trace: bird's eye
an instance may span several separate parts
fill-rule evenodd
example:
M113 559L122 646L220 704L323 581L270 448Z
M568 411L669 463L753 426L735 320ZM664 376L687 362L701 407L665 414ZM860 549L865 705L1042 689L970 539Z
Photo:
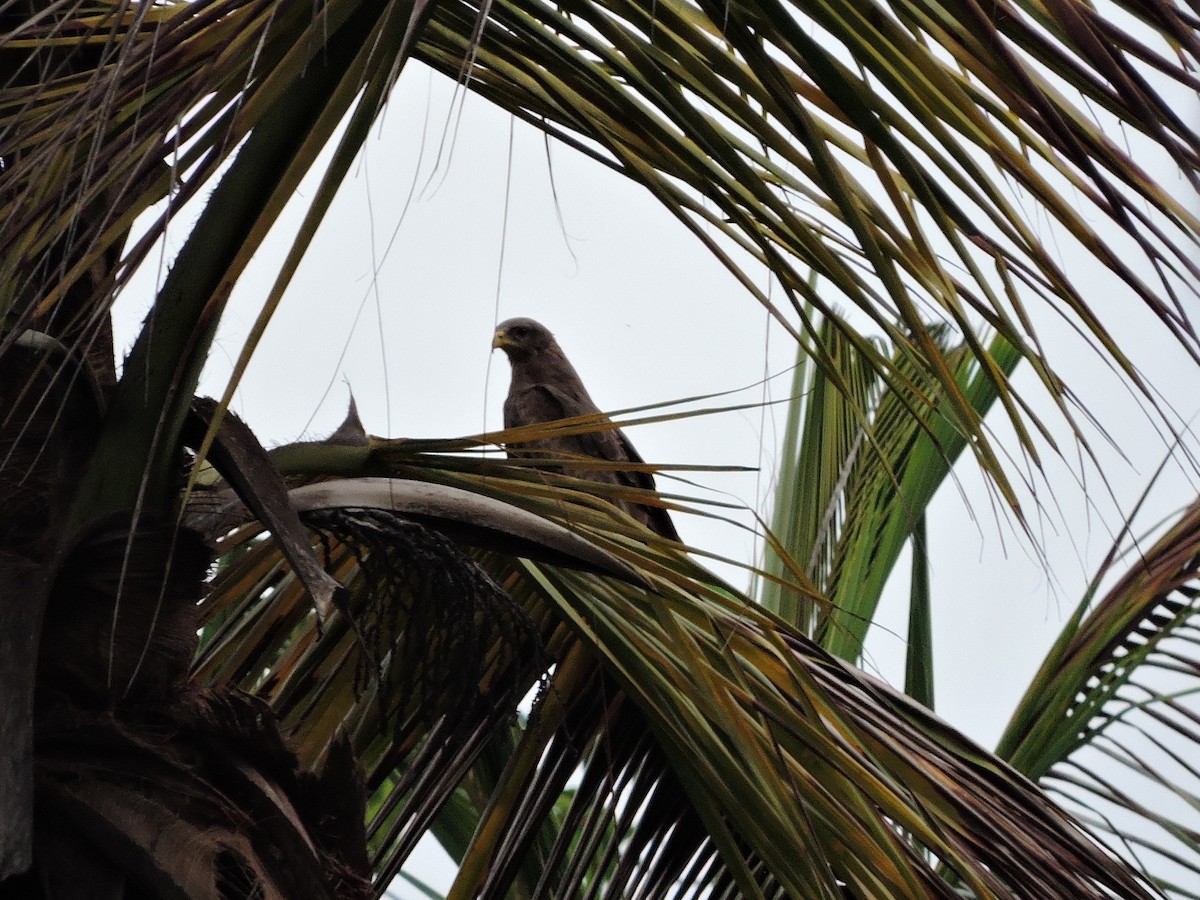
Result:
M524 336L528 333L528 329L524 326L515 326L509 329L509 333L513 336L519 338Z

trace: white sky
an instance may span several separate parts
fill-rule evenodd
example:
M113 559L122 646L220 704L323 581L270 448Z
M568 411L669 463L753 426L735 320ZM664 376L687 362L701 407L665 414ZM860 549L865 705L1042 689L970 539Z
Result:
M351 388L369 432L409 437L455 436L499 427L509 365L488 350L494 323L513 315L532 315L553 329L601 408L617 409L743 387L792 366L795 349L777 326L768 336L766 313L659 203L626 179L559 146L551 151L559 203L556 211L542 137L518 122L514 134L507 230L504 221L510 119L477 97L467 97L457 132L432 179L430 174L448 112L451 86L415 67L400 80L378 133L342 191L259 349L232 406L268 444L328 433L339 423ZM969 459L957 470L963 496L950 484L936 500L930 516L938 713L985 746L992 746L1043 655L1111 543L1111 535L1166 452L1131 397L1053 321L1044 322L1053 359L1129 460L1091 437L1120 504L1110 501L1092 470L1082 491L1075 449L1052 409L1039 405L1061 439L1068 466L1050 458L1042 517L1030 509L1047 558L1043 566L1003 510L996 509ZM762 467L761 474L700 474L695 479L747 506L759 505L770 481L783 407L638 427L629 434L647 461ZM1065 260L1099 306L1118 311L1118 336L1184 419L1200 409L1197 370L1148 315L1129 311L1129 300L1105 272ZM218 396L288 242L276 236L263 249L236 291L200 390ZM907 561L903 561L869 645L869 668L902 687ZM675 516L686 542L749 563L758 548L749 533L725 524ZM118 345L129 346L154 289L152 271L128 290L117 311ZM1195 476L1172 466L1156 494L1154 508L1162 515L1195 497ZM424 852L409 868L441 889L453 870ZM385 251L396 228L424 146L417 191L389 252ZM761 400L761 387L712 404ZM771 383L771 397L785 397L790 379L786 374ZM1024 369L1016 381L1039 400L1030 372ZM747 578L725 566L720 572L743 586ZM397 883L395 896L416 896Z

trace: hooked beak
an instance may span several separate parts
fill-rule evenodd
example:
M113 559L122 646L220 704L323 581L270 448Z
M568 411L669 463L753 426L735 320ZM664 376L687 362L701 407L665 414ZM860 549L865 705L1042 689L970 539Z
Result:
M503 330L499 330L495 334L491 345L492 349L501 349L512 344L513 342Z

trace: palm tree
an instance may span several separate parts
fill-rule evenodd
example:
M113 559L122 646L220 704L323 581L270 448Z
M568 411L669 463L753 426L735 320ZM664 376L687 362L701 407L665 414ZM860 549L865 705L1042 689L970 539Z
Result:
M367 896L381 894L422 835L432 831L461 865L452 896L1195 896L1196 827L1096 774L1077 754L1100 747L1185 800L1196 796L1113 737L1130 723L1184 763L1198 737L1183 700L1195 682L1196 512L1191 508L1099 603L1085 597L994 754L973 744L930 713L922 599L915 593L909 698L854 668L882 586L940 480L967 447L1020 522L1023 512L982 417L996 402L1034 461L1044 427L1008 376L1023 361L1069 422L1080 413L1031 324L1028 306L1064 315L1153 406L1156 396L1037 233L1038 216L1057 222L1195 357L1198 343L1185 312L1200 222L1089 118L1093 107L1145 137L1194 187L1200 138L1150 85L1147 72L1194 92L1198 20L1191 6L894 3L463 3L243 0L149 3L14 0L0 8L0 235L3 542L0 546L0 753L0 883L15 896L70 896L82 879L118 897ZM384 440L366 435L354 415L329 439L266 451L222 401L195 399L197 381L231 288L320 150L336 138L330 164L239 363L235 382L404 65L415 58L650 190L724 262L798 343L803 391L760 606L624 515L595 484L500 459L489 446L607 425L589 418L447 441ZM184 201L210 192L117 378L109 317L112 302ZM1123 809L1086 827L1050 800L1048 789ZM1175 693L1129 698L1156 665L1192 679ZM739 259L768 265L783 298L760 292ZM126 247L135 218L165 199L165 213ZM1116 856L1096 839L1106 826L1131 852ZM1101 236L1094 219L1115 225L1121 243ZM686 496L636 499L685 508Z

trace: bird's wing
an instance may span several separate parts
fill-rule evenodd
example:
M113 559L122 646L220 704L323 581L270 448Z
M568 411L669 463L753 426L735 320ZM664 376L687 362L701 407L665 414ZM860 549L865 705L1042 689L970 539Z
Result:
M675 542L682 541L667 510L660 506L637 504L628 510L653 531ZM650 472L629 470L617 473L622 483L652 491L657 491L655 479ZM619 443L622 457L633 463L644 465L644 461L622 430L612 430L602 434L612 437Z
M639 504L630 512L654 532L676 542L683 542L667 510L659 506ZM649 471L627 471L618 473L622 481L629 485L657 492L655 479ZM631 462L645 464L643 460L622 430L614 430L605 433L616 438L621 446L624 457Z
M551 455L557 453L567 457L586 456L612 462L626 462L644 466L644 460L621 430L613 428L580 434L522 443L519 448L509 446L509 454L517 456L533 453ZM597 413L594 405L574 397L556 386L542 383L527 388L509 397L505 404L505 426L510 427ZM680 538L667 511L663 507L622 503L628 511L657 533L678 542ZM635 470L617 470L591 473L575 472L582 477L652 491L657 489L652 473Z
M543 383L539 383L511 392L504 403L505 426L510 428L538 423L549 422L597 412L594 408L584 408L581 402L555 386Z
M529 387L509 397L505 404L505 427L514 427L600 413L593 404L581 400L555 385L541 383ZM523 448L539 448L560 450L565 454L581 455L614 462L626 461L641 464L642 459L621 432L615 428L524 443ZM647 486L638 482L636 486Z

